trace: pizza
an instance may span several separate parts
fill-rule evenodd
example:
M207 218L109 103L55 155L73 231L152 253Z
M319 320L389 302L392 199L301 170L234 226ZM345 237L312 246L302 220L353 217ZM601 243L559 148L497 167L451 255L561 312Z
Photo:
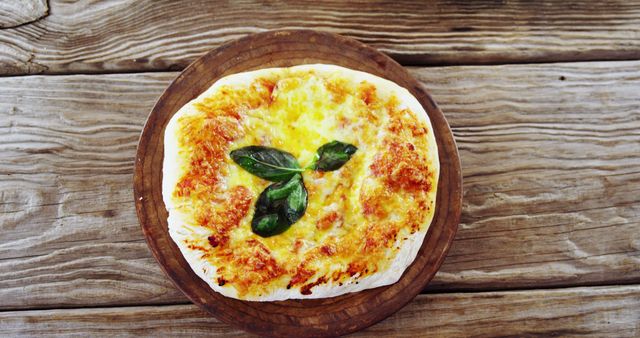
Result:
M193 271L214 290L225 296L243 300L258 301L331 297L396 283L415 258L421 246L434 214L439 170L438 150L428 116L416 98L397 84L370 74L333 65L312 64L283 68L271 68L229 75L218 80L210 88L176 112L164 130L163 199L168 212L169 233Z

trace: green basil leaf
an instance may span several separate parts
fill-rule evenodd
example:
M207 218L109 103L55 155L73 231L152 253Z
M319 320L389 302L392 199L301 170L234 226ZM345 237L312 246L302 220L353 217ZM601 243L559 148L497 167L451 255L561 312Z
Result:
M333 171L342 167L351 157L357 150L358 148L350 144L334 140L334 141L325 144L317 150L316 161L310 168L321 171Z
M301 175L297 174L292 177L289 181L287 181L283 184L273 184L270 188L266 189L266 195L268 203L270 203L276 200L283 199L287 198L291 193L295 189L300 185L302 179Z
M293 223L297 222L305 213L308 202L308 194L306 188L301 180L300 183L294 186L290 193L286 199L286 207L285 211L288 220Z
M302 176L296 173L290 180L272 184L265 189L260 195L256 203L254 216L252 222L252 231L257 234L263 237L268 237L279 234L285 231L293 224L299 220L305 213L308 201L307 191L302 180Z
M252 231L257 234L263 237L268 237L279 234L287 230L292 224L284 217L276 213L272 214L268 214L257 217L255 215L252 221Z
M230 153L230 157L241 167L254 175L264 179L276 182L284 181L289 179L297 173L304 171L298 163L295 157L291 154L274 148L262 146L249 146L234 150Z
M288 152L269 147L257 146L250 146L234 150L229 154L234 161L245 170L259 177L269 181L278 182L287 180L297 173L303 172L295 157Z
M249 146L234 150L230 154L231 158L239 165L249 172L259 177L276 182L268 186L260 195L256 202L254 216L251 223L253 232L263 237L267 237L279 234L285 231L293 224L303 217L308 203L308 194L300 173L310 168L321 171L331 171L339 169L347 162L358 149L353 145L338 141L332 141L322 146L318 149L313 163L306 168L301 168L294 156L289 153L273 148L261 146Z

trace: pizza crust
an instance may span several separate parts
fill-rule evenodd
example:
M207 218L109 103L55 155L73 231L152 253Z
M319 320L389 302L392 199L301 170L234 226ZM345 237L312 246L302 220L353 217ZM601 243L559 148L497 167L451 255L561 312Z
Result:
M217 292L228 297L252 301L274 301L294 299L327 298L392 284L398 281L406 269L416 258L429 227L425 226L410 236L403 243L399 238L394 245L401 247L387 270L377 272L369 276L358 278L356 283L356 275L341 285L335 284L331 281L315 286L312 294L302 295L299 288L279 289L269 294L259 296L239 297L237 290L233 287L219 286L216 282L216 267L203 259L201 251L190 249L184 242L192 235L208 236L208 230L197 226L189 225L188 218L177 210L171 197L177 182L184 173L184 161L178 154L177 121L180 117L199 113L193 105L214 94L221 86L233 84L247 84L256 78L279 70L279 68L269 68L226 76L217 81L207 90L179 110L172 118L165 129L164 144L163 179L163 199L169 215L168 222L170 235L195 273ZM435 187L429 193L429 200L435 201L424 224L430 225L434 215L437 181L439 170L438 150L428 115L415 97L407 90L392 82L370 74L333 65L319 64L293 66L291 70L312 70L318 74L340 72L357 82L366 81L375 85L378 91L396 94L401 104L412 111L417 118L421 119L430 131L425 135L428 139L428 157L432 164L430 169L435 175Z

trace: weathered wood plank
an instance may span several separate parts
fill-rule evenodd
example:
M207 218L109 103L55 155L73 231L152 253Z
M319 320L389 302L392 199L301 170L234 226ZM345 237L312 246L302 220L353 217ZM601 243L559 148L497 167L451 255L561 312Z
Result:
M142 75L0 78L0 239L0 294L15 296L0 302L2 307L70 306L75 304L154 303L184 301L184 297L164 275L150 254L138 224L133 203L132 180L133 163L138 137L148 111L174 74Z
M463 293L425 295L419 296L396 314L362 332L356 333L351 337L367 337L371 336L400 337L432 336L437 337L459 337L472 335L476 337L505 336L521 337L544 336L633 337L640 335L640 286L626 286L622 287L599 287L512 292ZM11 336L91 336L100 335L170 337L186 336L190 337L218 335L231 336L247 336L247 334L217 320L198 309L195 305L172 305L168 306L152 306L6 312L0 312L0 324L3 328L3 334Z
M429 288L433 290L494 289L640 282L640 99L640 61L566 64L425 68L411 69L428 86L452 125L460 149L465 179L462 225L445 264ZM138 135L148 111L175 73L17 77L0 79L0 276L0 309L91 305L151 304L181 302L185 299L165 278L147 250L135 216L131 187L133 160Z
M432 91L451 124L459 147L465 181L462 223L446 262L432 286L438 289L454 284L456 288L486 288L496 281L495 288L593 284L602 283L614 275L615 281L629 283L639 281L640 247L640 97L640 62L616 63L559 64L543 66L450 67L418 70L416 74Z
M48 9L47 0L3 0L0 4L0 28L7 28L25 24L32 22L41 18L48 14Z
M640 59L640 3L636 1L507 1L437 1L433 2L397 1L393 2L341 1L299 3L243 1L215 3L164 0L160 1L114 0L99 2L70 2L62 0L50 0L51 13L47 18L26 26L0 31L0 74L101 72L181 69L208 50L247 34L271 29L292 28L317 29L347 35L369 44L391 55L402 63L427 65L460 64L483 64L591 60L619 60Z

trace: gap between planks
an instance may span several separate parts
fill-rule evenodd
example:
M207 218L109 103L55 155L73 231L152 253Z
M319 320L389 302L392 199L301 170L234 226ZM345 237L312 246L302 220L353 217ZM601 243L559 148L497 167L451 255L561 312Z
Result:
M532 66L539 65L543 66L556 64L561 65L600 62L627 62L640 61L640 51L637 57L607 58L594 58L543 60L524 60L506 61L502 62L496 61L462 63L430 63L410 62L404 61L396 56L390 55L394 60L403 66L409 68L437 68L485 66L489 67L496 66L523 65L523 66L530 65ZM0 73L0 78L28 77L35 76L49 76L53 77L58 76L89 75L116 75L158 73L176 73L176 76L188 66L188 65L178 67L174 66L165 68L155 69L147 69L143 68L137 69L116 69L80 70L69 72L60 72L13 74L6 74Z

